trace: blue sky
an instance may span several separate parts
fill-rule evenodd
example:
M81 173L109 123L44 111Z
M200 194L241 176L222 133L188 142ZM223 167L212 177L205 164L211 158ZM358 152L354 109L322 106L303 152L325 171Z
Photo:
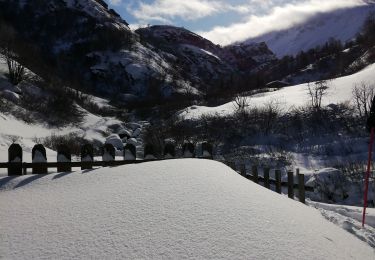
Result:
M328 12L336 9L350 7L358 5L363 5L365 0L190 0L186 1L182 0L106 0L112 8L119 12L124 19L134 28L147 25L166 24L184 27L205 37L216 43L223 44L227 44L263 34L273 30L281 30L302 22L312 16L319 12Z

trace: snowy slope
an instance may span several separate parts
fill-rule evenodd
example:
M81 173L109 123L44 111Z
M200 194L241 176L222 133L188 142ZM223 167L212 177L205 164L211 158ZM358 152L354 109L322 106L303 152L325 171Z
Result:
M370 2L362 6L337 10L327 13L321 13L309 19L303 23L284 30L270 32L247 40L246 42L265 42L269 47L278 57L282 57L286 55L294 55L302 50L305 51L327 42L331 37L346 42L353 39L361 30L365 20L370 12L375 11L375 4Z
M0 180L0 257L15 259L70 259L74 258L117 259L180 259L184 258L205 259L373 259L374 249L347 232L325 220L317 210L286 198L248 181L222 164L213 161L186 159L124 166L115 168L104 168L92 171L46 175L24 176L15 178L5 177Z
M323 105L334 104L341 102L350 101L352 98L352 90L356 83L357 84L366 83L374 85L375 83L375 64L372 64L363 70L352 75L334 79L328 82L329 86L327 97L324 97L322 101ZM307 83L299 85L288 87L275 91L256 95L249 97L249 102L250 106L262 106L273 101L278 103L281 108L287 110L294 106L301 106L305 105L309 102L309 98L307 90ZM221 115L227 115L235 112L235 106L234 102L230 102L217 107L193 106L188 108L180 113L181 116L187 119L196 119L205 114L213 114L217 113Z
M366 242L373 247L375 247L375 208L368 208L366 215L366 228L362 228L362 220L363 208L361 207L347 206L330 204L308 201L308 205L317 208L326 219L340 226L344 229L356 236L360 239Z

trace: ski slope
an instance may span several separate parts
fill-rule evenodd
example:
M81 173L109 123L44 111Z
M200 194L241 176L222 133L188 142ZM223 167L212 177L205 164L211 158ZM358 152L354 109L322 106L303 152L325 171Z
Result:
M322 101L322 105L335 104L352 100L352 92L353 88L356 84L367 83L365 84L375 85L375 64L373 64L360 71L352 75L338 78L328 81L329 88L326 95ZM309 100L307 84L298 85L287 87L271 92L263 93L248 97L249 105L255 107L261 107L270 102L274 102L279 105L280 108L286 111L291 108L302 106L308 104ZM230 102L216 107L196 106L192 106L180 112L180 117L187 119L198 119L203 115L216 114L224 116L235 113L236 107L234 102Z
M75 259L79 258L96 259L287 259L374 259L375 251L369 245L325 219L317 210L268 190L245 179L223 164L213 161L193 159L183 159L123 166L115 168L105 168L89 171L0 178L0 258L11 259Z

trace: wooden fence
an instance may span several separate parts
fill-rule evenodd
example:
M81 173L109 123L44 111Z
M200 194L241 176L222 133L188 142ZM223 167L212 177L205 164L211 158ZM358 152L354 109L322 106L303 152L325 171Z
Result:
M174 144L167 144L164 149L162 158L158 158L152 145L146 143L144 150L143 159L137 159L136 147L131 144L127 144L123 150L123 160L116 160L116 150L112 144L105 144L101 150L102 161L94 161L94 147L90 144L86 144L81 147L81 161L73 162L71 160L72 156L68 147L64 145L57 146L57 162L47 162L46 150L43 145L39 144L35 145L32 150L32 163L23 162L23 154L22 147L18 144L12 144L8 150L8 162L4 163L0 163L0 168L7 169L9 176L27 175L28 169L32 169L32 174L47 174L49 168L56 168L58 172L71 172L73 167L78 167L84 170L91 169L94 167L108 167L119 166L129 164L137 164L146 162L176 159L176 150ZM288 172L288 182L281 182L281 170L275 169L275 179L270 178L270 168L263 168L263 176L259 176L257 166L253 166L249 175L244 164L238 171L234 162L223 162L246 178L258 184L262 182L266 188L271 189L271 183L277 193L282 193L282 187L288 187L288 197L294 199L294 190L298 189L298 197L301 202L305 204L305 191L314 191L313 187L305 186L304 180L304 176L297 169L298 183L294 183L294 172ZM201 144L201 154L197 155L195 147L192 143L185 143L182 148L181 155L184 158L192 158L213 159L213 146L206 142Z
M294 191L299 190L297 195L300 202L305 203L305 191L314 192L314 188L310 186L305 186L304 174L300 173L299 169L296 169L297 184L295 181L294 171L288 171L287 176L288 176L287 181L288 182L282 181L281 175L281 171L277 169L274 172L275 178L270 178L270 173L271 169L266 167L263 168L263 176L259 176L258 169L259 171L259 166L252 166L250 174L247 170L245 165L240 166L238 170L234 162L224 162L231 168L236 171L242 176L258 184L263 183L265 188L271 189L271 184L273 185L275 192L282 194L282 187L287 187L288 191L288 198L294 199L295 194Z

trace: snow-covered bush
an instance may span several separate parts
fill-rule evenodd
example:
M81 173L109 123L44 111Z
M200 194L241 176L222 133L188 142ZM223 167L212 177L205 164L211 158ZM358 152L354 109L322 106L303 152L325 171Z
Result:
M138 145L138 143L137 139L133 138L131 138L127 140L127 144L130 144L136 146Z
M349 182L345 175L340 171L336 169L332 168L327 168L318 171L314 173L312 178L305 184L309 185L313 185L315 190L320 193L322 200L326 200L334 202L348 198L349 186Z
M108 144L112 144L117 150L123 150L123 145L124 147L122 140L119 136L120 135L114 134L110 135L110 136L106 138L106 142L104 143Z

